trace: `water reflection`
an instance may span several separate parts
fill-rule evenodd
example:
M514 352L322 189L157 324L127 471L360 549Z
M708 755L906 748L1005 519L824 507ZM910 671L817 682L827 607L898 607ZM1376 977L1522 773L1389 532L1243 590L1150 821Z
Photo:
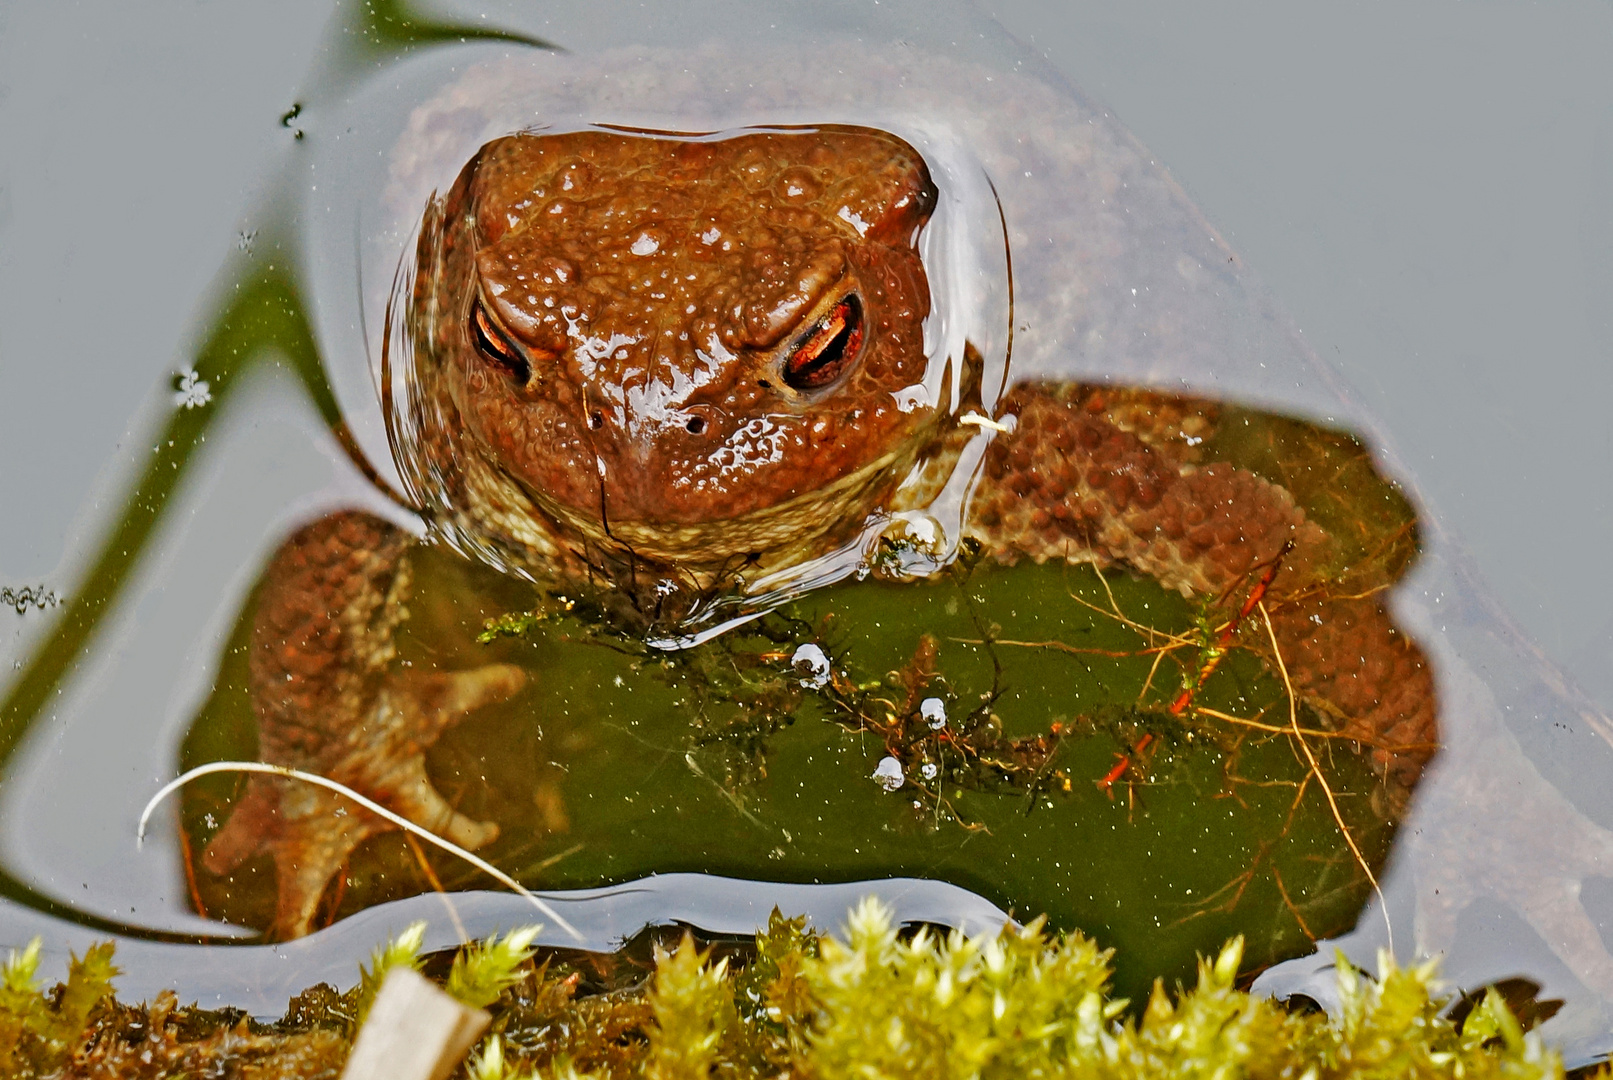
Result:
M529 881L564 888L677 868L800 881L907 873L959 882L1022 914L1043 910L1124 947L1122 980L1167 970L1240 929L1269 963L1351 928L1377 876L1384 889L1344 945L1361 961L1394 930L1400 952L1451 950L1448 970L1466 985L1524 972L1569 1003L1546 1029L1592 1053L1613 982L1592 903L1608 856L1607 723L1545 670L1471 585L1436 521L1418 528L1391 460L1368 452L1373 432L1165 174L1108 117L1031 76L989 35L970 56L893 40L875 25L860 43L833 41L841 77L828 82L795 41L594 50L568 59L471 44L423 53L308 104L278 227L264 226L232 285L112 543L6 701L6 852L9 895L106 932L223 931L218 919L289 933L398 896L483 882L386 832L331 848L291 905L252 811L275 802L221 782L192 790L168 850L137 863L122 827L176 764L277 753L301 727L314 765L331 731L291 719L260 739L251 668L295 676L308 701L340 700L330 730L396 740L384 782L462 830L481 829L485 852ZM582 584L497 572L526 564L484 528L441 531L456 545L410 545L419 528L376 491L407 486L392 460L366 347L377 355L394 272L432 191L445 192L479 145L539 121L558 131L604 123L666 132L830 123L891 131L924 157L939 198L918 242L933 308L923 327L925 400L938 406L936 463L838 549L745 582L782 602L765 616L676 652L645 646L655 592L598 588L645 564L594 537ZM298 607L294 575L253 580L300 527L357 507L372 542L341 541L369 585L342 603ZM392 625L396 655L364 650L359 668L298 669L321 650L253 642L253 622L263 610L295 611L312 636ZM69 795L87 774L106 796L105 827L81 825ZM1319 996L1322 956L1273 970L1267 982ZM441 731L460 672L479 672L481 705ZM292 816L321 844L337 806L311 804ZM193 461L215 468L212 490L177 483ZM1472 928L1486 910L1513 920L1499 939ZM702 579L673 585L682 597L724 599ZM374 724L380 700L416 726ZM233 868L220 828L248 837ZM1429 766L1436 701L1444 750ZM264 422L295 435L265 450ZM396 573L407 560L415 577L407 605ZM94 670L71 673L91 642ZM163 556L136 569L143 544Z

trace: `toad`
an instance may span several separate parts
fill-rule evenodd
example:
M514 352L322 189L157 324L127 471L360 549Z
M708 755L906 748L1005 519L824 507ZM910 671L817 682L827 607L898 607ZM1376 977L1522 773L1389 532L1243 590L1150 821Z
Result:
M978 357L929 357L924 332L932 301L919 243L939 197L922 155L891 133L823 126L692 137L610 130L514 135L486 144L424 213L406 305L408 392L388 416L399 472L434 535L471 556L544 585L590 578L616 597L624 633L693 622L713 595L746 595L758 581L859 543L894 513L924 509L954 471L971 462L958 542L999 562L1058 560L1127 567L1185 595L1236 607L1259 581L1269 585L1270 643L1253 642L1343 734L1366 745L1385 779L1407 790L1436 742L1432 677L1419 648L1396 629L1378 596L1390 580L1336 590L1340 544L1278 483L1200 454L1220 415L1214 402L1141 390L1043 382L1019 383L984 405ZM526 676L511 664L432 674L398 668L392 639L410 597L410 535L370 514L351 510L310 523L284 542L267 569L254 620L250 664L262 759L325 774L472 850L498 832L453 810L426 777L423 753L458 717L519 692ZM392 826L322 789L258 775L203 857L214 874L268 851L278 868L277 936L307 933L322 892L358 844ZM926 381L935 362L949 365L943 379Z

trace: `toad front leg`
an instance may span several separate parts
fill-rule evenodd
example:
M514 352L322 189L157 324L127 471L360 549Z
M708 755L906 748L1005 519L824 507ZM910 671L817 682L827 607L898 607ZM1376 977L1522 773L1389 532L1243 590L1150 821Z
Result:
M471 820L450 807L425 775L424 753L447 728L473 709L509 698L525 686L525 673L511 664L493 664L464 671L430 674L397 670L394 631L406 617L411 578L408 534L369 514L351 511L335 514L302 528L281 546L266 571L254 619L250 649L251 698L258 721L261 760L325 775L470 850L494 840L498 826ZM275 860L278 890L273 937L290 939L307 933L322 893L360 842L397 827L329 790L291 780L255 774L228 821L207 847L203 865L214 874L226 874L251 856L267 851Z

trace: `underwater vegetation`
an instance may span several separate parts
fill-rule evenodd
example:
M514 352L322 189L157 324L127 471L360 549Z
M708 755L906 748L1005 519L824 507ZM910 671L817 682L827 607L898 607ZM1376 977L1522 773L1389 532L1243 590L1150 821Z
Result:
M1040 920L975 938L923 929L904 933L877 902L868 901L851 914L844 941L815 933L776 912L754 940L708 942L648 932L611 955L533 950L531 930L510 932L447 954L422 955L416 927L377 950L355 986L344 992L321 983L293 999L283 1020L263 1025L238 1012L181 1009L171 991L139 1007L120 1004L112 994L112 947L96 946L72 962L68 982L45 993L37 983L38 944L10 957L0 987L0 1075L20 1077L321 1077L336 1075L386 971L403 965L421 970L462 1002L493 1013L491 1032L456 1074L474 1080L552 1077L1305 1077L1562 1077L1562 1063L1493 988L1447 1012L1431 963L1403 968L1383 956L1377 978L1339 959L1336 1014L1302 1010L1239 990L1240 940L1199 961L1196 985L1171 991L1158 979L1144 1003L1109 994L1110 954L1079 934L1050 934Z
M539 596L428 550L415 553L422 598L398 638L401 660L425 671L503 660L531 673L524 695L450 731L427 760L433 778L464 813L500 823L500 838L482 853L530 888L586 888L674 870L811 882L906 874L953 881L1023 915L1046 914L1052 929L1080 929L1117 950L1117 992L1140 998L1154 977L1191 978L1194 957L1242 935L1247 965L1261 969L1353 925L1398 822L1400 800L1359 751L1301 694L1296 707L1258 653L1267 629L1260 611L1224 614L1124 572L1054 566L978 567L966 559L927 584L870 578L819 592L695 647L668 653L605 631L604 597L581 590ZM388 834L360 847L319 910L319 925L402 895L485 887L485 876ZM182 767L257 757L255 721L245 690L243 627L230 644L217 689L185 741ZM188 876L196 911L246 927L271 920L273 868L261 859L222 877L197 868ZM202 852L240 795L237 778L217 775L186 787L183 838ZM1307 764L1295 738L1319 755Z

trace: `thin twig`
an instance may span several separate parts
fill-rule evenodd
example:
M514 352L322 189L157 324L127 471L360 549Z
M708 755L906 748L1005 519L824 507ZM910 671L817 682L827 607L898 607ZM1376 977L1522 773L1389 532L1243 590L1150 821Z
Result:
M1066 593L1076 602L1106 617L1112 618L1138 633L1152 640L1157 637L1163 638L1177 647L1186 647L1195 644L1191 639L1136 622L1125 616L1118 605L1106 578L1100 570L1097 575L1107 594L1111 604L1111 610L1106 610L1073 592Z
M419 844L412 835L405 833L404 838L428 882L436 893L441 897L448 914L461 941L469 941L470 937L449 895Z
M1280 734L1288 734L1296 730L1290 725L1281 726L1266 724L1236 716L1206 707L1197 707L1194 712L1225 722ZM1320 729L1300 728L1303 734L1319 738L1336 739L1359 742L1364 740L1339 732L1333 732Z
M1166 654L1166 650L1162 648L1156 650L1153 662L1147 677L1136 699L1139 705L1145 700L1152 686L1153 681L1161 662Z
M741 817L764 833L770 833L774 831L747 808L737 794L718 782L701 768L693 754L686 752L683 761L693 774L711 784Z
M1314 943L1317 939L1300 913L1298 907L1290 897L1282 880L1278 866L1273 862L1270 866L1272 874L1284 903L1290 913L1295 919L1300 928L1310 941Z
M1006 639L973 639L957 637L951 637L947 639L954 643L976 646L992 644L1018 647L1052 649L1074 655L1095 655L1109 658L1126 659L1153 653L1161 654L1170 650L1176 646L1155 646L1138 650L1116 650L1080 647L1056 640L1038 641L1025 641Z
M193 863L192 849L187 832L181 827L179 834L185 876L190 898L197 913L204 919L209 917L207 909L200 894Z
M1394 952L1393 932L1386 901L1378 881L1345 822L1334 794L1320 768L1319 762L1306 741L1297 719L1297 701L1286 665L1283 659L1272 622L1263 602L1257 604L1271 642L1274 656L1288 696L1291 733L1300 746L1312 772L1325 796L1334 818L1351 852L1373 888L1383 912L1390 953Z
M550 868L570 856L584 850L585 844L580 842L567 849L541 860L532 866L533 871L538 871Z

